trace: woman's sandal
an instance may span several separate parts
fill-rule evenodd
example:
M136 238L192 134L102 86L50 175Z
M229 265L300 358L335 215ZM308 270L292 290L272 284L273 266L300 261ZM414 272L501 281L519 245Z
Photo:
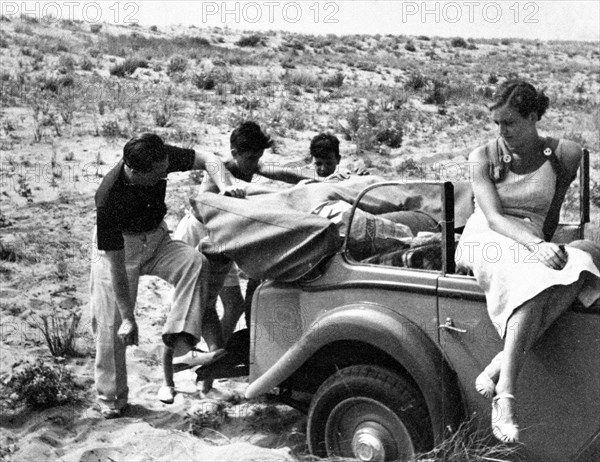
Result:
M495 389L496 385L494 382L487 374L484 370L476 379L475 383L475 387L478 393L479 393L487 399L491 399L495 394Z
M168 386L164 385L166 386L161 386L158 392L157 396L159 400L160 401L166 404L171 404L174 402L174 398L176 394L175 389L173 386Z
M513 394L503 393L495 396L492 401L492 430L495 437L502 442L507 444L519 442L519 425L512 423L498 423L499 418L502 414L497 402L501 399L509 399L516 400Z

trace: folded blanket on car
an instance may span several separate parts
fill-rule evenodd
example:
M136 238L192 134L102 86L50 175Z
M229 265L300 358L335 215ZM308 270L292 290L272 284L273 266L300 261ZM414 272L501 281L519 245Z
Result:
M190 200L194 214L204 224L210 240L203 249L204 254L223 255L236 262L239 268L252 279L273 279L285 281L296 280L308 273L324 259L337 251L340 247L342 242L335 224L323 217L296 210L281 202L268 204L259 199L238 199L210 193L203 193Z
M202 193L190 200L194 214L205 226L212 242L203 251L208 254L221 254L233 260L250 277L256 279L296 280L308 273L323 260L338 251L342 243L339 230L343 233L347 222L339 228L324 216L318 216L313 213L322 208L324 204L346 203L348 209L364 188L372 183L380 183L382 179L374 176L341 183L320 183L297 186L274 193L250 195L245 199L238 199L210 193ZM434 230L441 216L438 198L433 199L429 196L434 189L430 185L412 184L400 188L396 186L384 187L373 190L361 199L349 241L350 251L354 258L361 260L371 255L389 250L417 232ZM403 211L414 211L406 222L391 218ZM390 218L384 218L381 214L387 214Z

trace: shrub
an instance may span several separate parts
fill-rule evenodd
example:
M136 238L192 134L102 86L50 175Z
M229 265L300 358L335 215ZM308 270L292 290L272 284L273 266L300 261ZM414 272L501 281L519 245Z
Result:
M117 121L113 120L109 121L103 123L102 128L102 136L109 138L115 138L121 136L122 132Z
M114 66L109 70L110 74L118 77L122 77L129 76L133 74L137 68L148 68L148 63L146 60L137 58L129 58L122 63Z
M423 88L427 85L427 81L426 77L422 74L418 73L412 73L409 78L406 84L406 87L415 91L419 90Z
M149 30L153 32L157 32L158 31L158 27L155 25L151 25L153 26L150 26Z
M600 208L600 183L598 183L594 182L590 192L590 197L591 201L595 206Z
M205 90L212 90L216 85L216 81L214 76L212 72L206 73L202 72L201 74L195 74L192 78L192 82L197 88Z
M167 73L170 75L177 73L182 73L186 70L188 62L186 58L182 56L177 55L172 57L169 61Z
M214 402L205 401L203 405L193 413L190 420L189 431L192 434L199 437L205 436L204 434L207 429L213 430L217 430L221 428L223 424L229 422L230 418L227 412L227 407L225 403L220 401Z
M73 57L68 55L61 55L59 59L59 63L60 71L63 73L74 70L75 66L75 61Z
M433 87L424 101L427 104L431 104L442 105L446 103L447 97L447 92L443 89L445 89L445 85L442 81L435 79L433 82Z
M411 52L415 52L417 51L415 46L413 42L414 41L409 40L405 45L404 47L407 51Z
M170 125L177 109L178 109L177 104L173 99L167 97L162 100L160 105L158 109L153 112L153 117L156 125L160 127L165 127Z
M240 47L255 47L260 44L265 46L267 40L258 34L253 34L253 35L241 37L235 44Z
M288 84L296 85L302 87L318 87L320 82L317 77L312 73L307 71L301 70L286 70L286 71L282 79Z
M51 354L56 357L71 356L81 356L75 346L75 339L81 315L77 312L61 309L54 305L49 305L48 307L31 315L29 322L31 326L40 330L43 334ZM67 276L65 266L59 264L65 262L59 262L58 267L58 275Z
M56 46L56 51L59 52L68 52L69 50L69 49L65 43L61 42L59 42Z
M3 384L4 391L2 396L7 396L3 404L14 409L15 405L24 404L33 408L47 408L80 400L80 391L83 387L74 380L72 372L63 366L52 364L47 364L40 358L34 363L18 363L12 366L12 373L9 380Z
M337 71L336 74L326 79L323 84L325 88L338 88L342 86L345 78L345 76L342 71Z
M102 28L102 24L96 24L92 23L91 25L90 23L90 31L95 34L99 33Z
M380 130L376 133L375 137L378 142L386 145L392 148L397 148L401 146L403 138L403 133L401 128L397 127L388 127Z
M460 37L456 37L451 40L451 44L453 47L462 48L467 48L468 46L467 42L462 38Z
M85 57L84 57L82 61L80 66L81 70L88 71L89 71L93 70L94 66L93 63L89 58Z
M460 425L457 431L445 439L437 446L427 453L417 455L414 460L429 460L453 462L456 461L464 462L511 461L515 462L523 460L519 446L502 443L492 440L492 437L477 429L476 423L471 420Z

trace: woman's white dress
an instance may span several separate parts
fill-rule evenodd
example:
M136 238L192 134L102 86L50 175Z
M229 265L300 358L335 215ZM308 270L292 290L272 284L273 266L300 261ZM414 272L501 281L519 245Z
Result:
M484 214L475 200L475 211L468 220L457 247L456 260L458 265L472 270L475 277L485 293L489 315L500 335L504 338L508 320L512 313L526 302L550 287L572 284L586 273L585 284L579 295L579 299L585 306L589 306L600 297L600 273L589 254L581 250L566 246L569 263L561 270L553 270L542 263L524 246L509 238L490 229ZM505 214L522 220L541 240L543 224L554 195L556 176L550 161L546 160L536 171L521 176L509 170L505 178L495 183ZM546 308L547 324L542 327L542 333L564 309L564 304L551 302ZM559 160L563 141L561 140L557 149Z

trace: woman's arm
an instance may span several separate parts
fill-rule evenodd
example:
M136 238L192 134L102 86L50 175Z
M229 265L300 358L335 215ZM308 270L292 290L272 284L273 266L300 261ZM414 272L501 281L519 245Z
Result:
M475 165L472 185L477 202L485 216L491 229L516 241L524 245L541 240L539 236L535 235L530 228L517 219L511 217L504 214L504 210L494 182L492 180L489 175L489 160L485 151L485 148L481 147L473 151L469 157L469 162Z
M484 147L481 147L472 152L469 157L469 161L475 165L473 183L473 188L477 202L485 216L491 229L523 245L536 254L539 260L548 267L560 270L566 264L567 254L558 245L546 242L539 236L533 233L529 227L520 219L505 215L503 207L495 185L489 175L489 160Z

